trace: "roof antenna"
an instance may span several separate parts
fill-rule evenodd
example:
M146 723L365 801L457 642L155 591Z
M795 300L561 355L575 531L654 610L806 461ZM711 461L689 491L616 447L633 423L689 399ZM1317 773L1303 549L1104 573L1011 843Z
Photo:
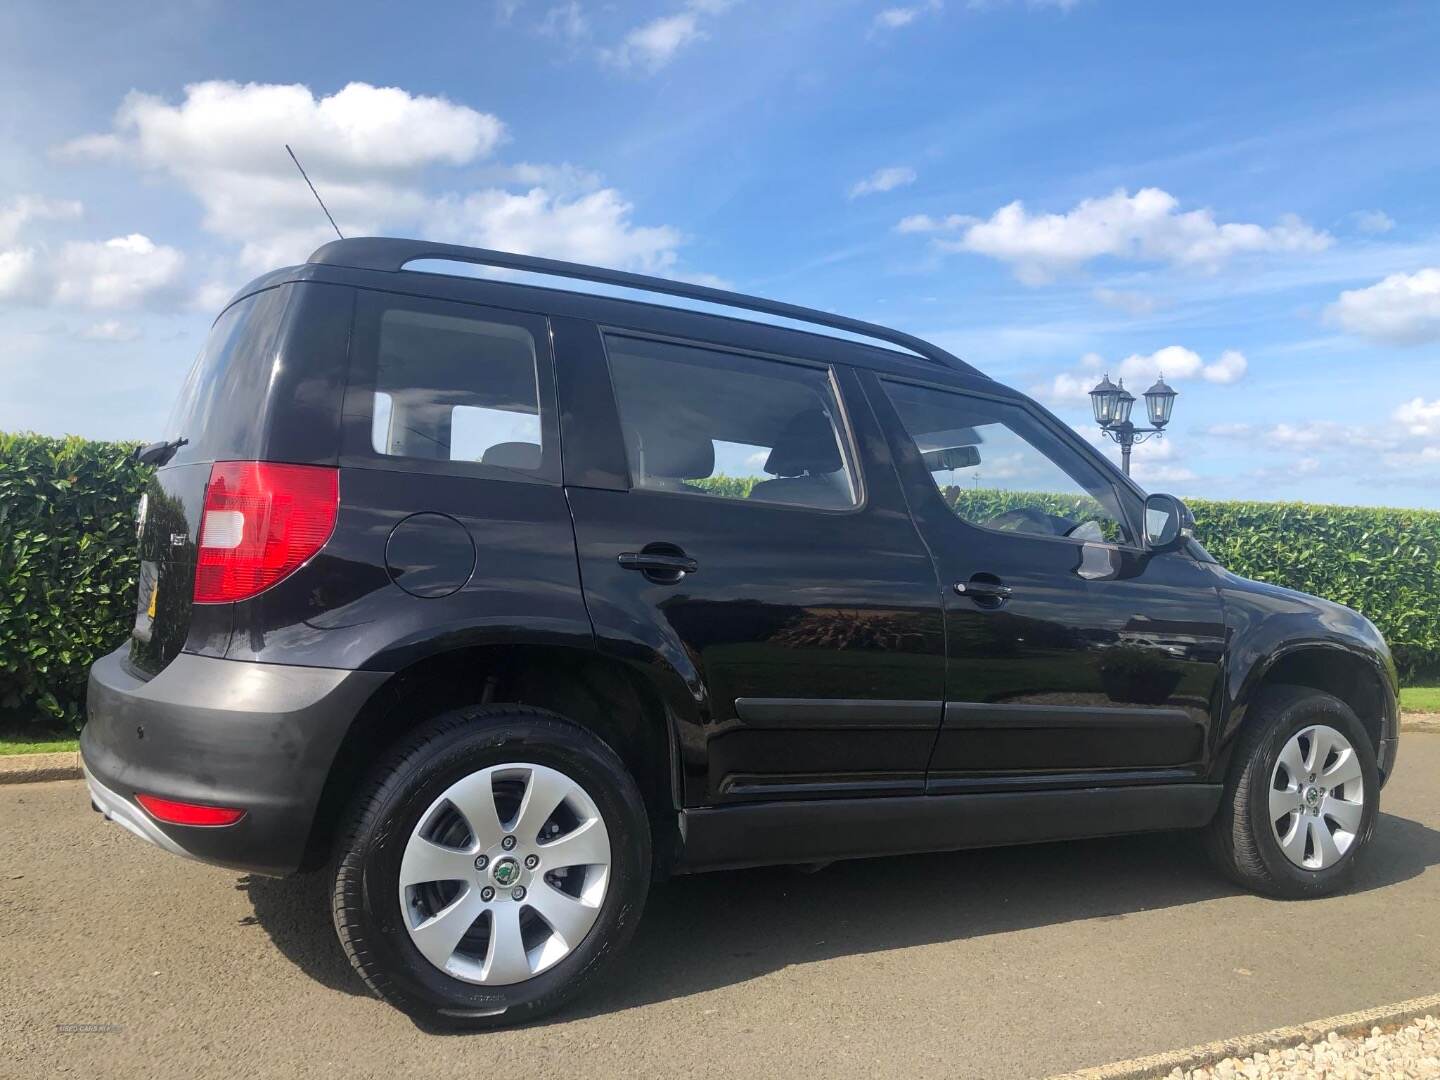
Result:
M289 144L285 144L285 148L322 209L337 235L342 241L344 237L307 174Z

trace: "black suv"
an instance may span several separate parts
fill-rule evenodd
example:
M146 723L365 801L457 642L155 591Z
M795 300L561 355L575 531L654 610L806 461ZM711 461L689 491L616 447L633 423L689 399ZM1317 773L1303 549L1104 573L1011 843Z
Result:
M1048 411L928 343L880 326L719 290L524 256L396 239L346 239L250 284L220 314L179 398L168 439L142 452L158 469L140 509L141 578L132 641L93 666L82 751L92 802L109 818L173 853L267 875L325 869L341 944L375 993L424 1020L479 1028L526 1020L556 1007L590 982L633 933L652 880L674 873L1172 829L1201 828L1220 867L1245 886L1282 898L1322 895L1343 886L1370 834L1398 743L1395 668L1376 628L1350 609L1229 574L1197 544L1178 500L1143 493ZM513 271L568 277L764 313L808 329L521 283ZM435 261L502 268L502 280L406 268Z

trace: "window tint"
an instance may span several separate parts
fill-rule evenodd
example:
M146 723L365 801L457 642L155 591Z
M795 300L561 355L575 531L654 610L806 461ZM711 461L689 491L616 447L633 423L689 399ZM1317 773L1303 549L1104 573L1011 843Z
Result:
M830 376L820 369L659 342L607 335L607 348L633 484L636 488L840 510L855 506L857 489Z
M192 366L166 424L166 439L186 438L188 442L172 460L177 463L226 456L258 456L256 413L264 404L277 361L277 348L290 291L287 286L256 293L230 306L214 324L201 351Z
M956 515L971 524L997 530L1086 541L1132 542L1115 490L1107 478L1023 409L1002 403L912 385L886 382L886 390L942 498Z
M515 325L399 308L385 311L381 319L371 438L373 450L383 455L446 461L466 461L533 472L541 468L542 446L534 340L528 331Z

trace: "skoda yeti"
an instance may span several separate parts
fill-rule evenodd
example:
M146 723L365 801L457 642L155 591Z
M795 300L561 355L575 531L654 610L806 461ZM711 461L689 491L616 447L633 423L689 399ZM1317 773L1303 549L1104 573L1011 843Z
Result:
M719 290L547 260L399 239L346 239L250 284L222 311L180 394L166 439L141 452L156 469L140 509L141 570L132 638L92 668L82 754L92 802L105 816L170 852L254 873L323 872L341 945L371 990L425 1022L475 1028L522 1022L556 1008L593 981L633 934L652 881L670 874L1164 830L1198 829L1219 868L1244 886L1278 898L1321 896L1344 886L1370 836L1397 747L1396 671L1376 628L1350 609L1227 573L1196 541L1182 503L1143 492L1047 410L927 342L878 325ZM651 302L529 284L517 271L646 291ZM663 294L725 307L723 315L652 302ZM477 264L506 271L499 280L464 272Z

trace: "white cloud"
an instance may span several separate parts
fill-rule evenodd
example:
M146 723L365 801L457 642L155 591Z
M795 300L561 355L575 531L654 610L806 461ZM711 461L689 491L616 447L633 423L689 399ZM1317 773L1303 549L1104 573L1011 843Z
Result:
M1212 269L1238 254L1261 252L1318 252L1332 244L1332 238L1290 215L1271 227L1245 223L1218 223L1209 208L1180 212L1178 199L1159 188L1144 188L1131 195L1120 189L1106 197L1084 200L1066 214L1031 214L1019 199L999 209L988 219L970 224L951 218L940 224L944 230L961 232L955 239L939 237L934 242L942 250L982 254L1010 264L1022 283L1043 284L1100 256ZM923 231L912 227L901 231Z
M943 6L942 0L929 0L925 3L906 6L899 6L883 9L876 14L873 21L873 28L881 30L890 30L899 29L909 25L924 14L941 10Z
M1204 380L1223 385L1233 384L1245 376L1248 368L1248 361L1244 354L1236 350L1225 350L1214 363L1205 366L1202 371Z
M555 197L541 187L521 195L492 189L440 200L430 216L429 231L450 241L591 263L603 263L654 273L671 272L681 236L669 227L639 227L631 223L632 206L611 189L603 189L569 200Z
M1440 397L1429 403L1419 396L1395 408L1393 418L1404 426L1411 435L1422 437L1440 439Z
M172 176L201 202L206 230L239 244L235 264L210 268L194 302L211 301L234 290L248 275L302 260L334 235L282 146L290 142L346 235L400 232L655 271L674 270L681 236L671 227L634 225L631 205L596 175L567 164L488 164L486 160L506 136L498 117L443 99L355 82L326 97L303 86L209 82L190 85L179 103L132 92L118 112L113 133L68 144L70 154L81 152L120 158ZM483 186L434 194L432 175L437 169L466 165ZM686 10L696 16L721 10L720 0L703 0ZM102 295L73 286L70 295Z
M1102 287L1098 287L1092 291L1095 299L1104 304L1121 310L1133 316L1140 316L1153 313L1160 303L1153 297L1138 292L1119 290Z
M101 242L67 242L57 249L29 246L0 250L0 300L36 304L50 303L95 309L136 307L159 299L176 290L185 258L176 248L156 244L144 234L135 233Z
M132 92L117 111L114 132L73 141L60 148L61 156L117 156L174 176L199 200L205 210L204 227L219 235L257 245L255 251L285 251L284 262L307 256L296 241L312 236L321 213L283 148L287 142L294 148L341 227L359 233L420 210L424 200L414 186L421 171L434 165L464 165L489 155L505 136L504 124L496 117L447 100L356 82L329 96L317 96L306 86L210 81L187 86L184 100L176 105L154 95ZM273 265L246 258L251 270Z
M1380 488L1398 483L1440 481L1440 425L1432 425L1432 416L1440 413L1440 401L1428 406L1420 398L1396 408L1393 416L1408 425L1403 434L1392 424L1359 425L1328 421L1310 421L1276 424L1260 433L1260 438L1273 454L1280 455L1286 477L1298 470L1327 468L1337 474L1358 474L1366 476L1369 483ZM1377 459L1384 469L1376 468Z
M940 220L924 214L906 216L897 224L896 231L903 234L928 233L957 230L977 223L979 219L968 215L952 214Z
M603 178L599 173L567 163L553 164L520 162L507 165L499 165L478 170L478 177L486 183L523 185L527 187L540 186L558 194L571 195L592 191L604 186Z
M1380 234L1391 231L1395 226L1394 220L1386 213L1380 210L1365 210L1355 212L1351 217L1359 231L1371 234Z
M1207 435L1223 438L1245 438L1254 434L1255 429L1252 424L1240 422L1226 422L1212 425L1204 430Z
M0 300L22 300L36 298L44 289L37 289L36 270L36 251L30 247L17 247L8 249L0 249Z
M1285 422L1277 423L1260 433L1260 437L1268 444L1276 448L1302 450L1320 448L1339 448L1377 450L1384 449L1396 443L1394 434L1380 429L1325 420L1315 420L1293 423Z
M50 295L49 269L44 250L30 244L22 245L17 242L30 224L42 220L61 220L77 218L83 213L82 204L75 201L50 199L42 196L20 195L0 206L0 301L23 302L44 302Z
M1198 474L1186 467L1166 465L1150 465L1139 451L1135 452L1141 456L1132 461L1132 474L1137 483L1149 491L1154 491L1198 480Z
M849 190L849 197L853 199L871 194L887 192L913 183L917 178L916 170L908 166L891 166L878 169L867 177L853 184Z
M80 331L79 336L84 340L120 343L137 340L142 335L138 327L112 319L91 324Z
M1130 392L1139 398L1161 374L1170 384L1196 378L1223 385L1233 384L1243 378L1248 368L1247 358L1239 350L1226 350L1213 362L1207 364L1195 350L1172 344L1149 354L1131 354L1108 368L1121 381L1128 380ZM1099 354L1090 353L1081 358L1081 372L1061 372L1048 383L1034 388L1034 395L1053 404L1075 404L1088 402L1088 393L1100 381L1097 373L1106 366ZM1137 407L1143 411L1143 403L1137 399Z
M0 245L14 244L26 226L37 220L58 220L79 218L83 211L82 203L71 200L56 200L34 195L19 195L0 207Z
M1388 344L1409 345L1440 341L1440 268L1431 267L1419 270L1412 274L1396 273L1367 288L1345 291L1326 311L1327 320L1354 334Z
M721 14L733 5L734 0L689 0L683 10L656 18L632 29L617 47L599 50L601 58L620 69L639 69L652 74L667 66L683 49L707 37L702 20Z
M94 308L120 308L137 306L177 286L185 258L176 248L156 244L146 236L136 233L102 242L75 242L64 245L53 260L54 298L57 303Z
M465 164L492 151L504 135L504 125L497 118L440 97L411 94L401 89L353 82L331 95L318 97L304 84L243 84L217 80L187 85L185 99L178 107L157 96L138 92L129 93L117 113L115 127L123 145L145 163L179 172L233 170L248 174L283 175L292 168L281 144L289 143L302 152L307 166L345 175L372 175L378 170L406 171L434 163Z
M589 34L589 24L579 0L570 1L550 8L537 28L541 34L577 41Z

